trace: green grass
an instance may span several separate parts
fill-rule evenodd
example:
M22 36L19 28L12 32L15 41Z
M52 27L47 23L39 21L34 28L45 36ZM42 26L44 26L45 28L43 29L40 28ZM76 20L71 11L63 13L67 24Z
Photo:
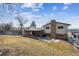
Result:
M37 40L32 38L17 36L3 35L1 35L0 38L0 48L6 48L10 50L9 54L7 55L24 55L28 56L26 55L37 56L41 56L39 55L44 56L48 56L61 55L79 55L79 50L77 48L70 44L64 41L62 41L58 43L53 43L55 42L49 43L39 40Z

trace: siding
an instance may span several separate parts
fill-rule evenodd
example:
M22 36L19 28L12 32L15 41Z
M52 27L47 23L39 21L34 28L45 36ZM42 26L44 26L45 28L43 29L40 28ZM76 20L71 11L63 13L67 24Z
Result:
M48 25L43 27L45 33L51 33L51 28L49 23ZM46 27L49 27L49 29L46 29Z
M56 23L56 33L59 34L67 34L68 29L68 25L63 24L59 23ZM50 24L47 25L43 27L45 33L51 33L51 29ZM63 29L58 29L58 26L63 26ZM49 27L49 29L46 29L46 27Z
M57 23L56 26L56 33L59 34L67 34L68 29L68 25ZM63 29L58 29L58 26L63 26Z

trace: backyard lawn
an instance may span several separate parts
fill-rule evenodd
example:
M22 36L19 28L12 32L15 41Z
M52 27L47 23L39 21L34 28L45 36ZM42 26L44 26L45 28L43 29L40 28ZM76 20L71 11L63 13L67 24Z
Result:
M56 56L61 55L79 55L79 50L77 48L65 41L63 41L56 43L53 42L49 43L39 40L38 40L31 38L18 36L4 35L0 35L0 50L3 49L7 49L10 51L5 54L6 55L10 55L15 56L13 55L19 56L17 55L22 56L20 55L25 56L23 55L28 56L41 56L39 55L44 56L51 56L58 55Z

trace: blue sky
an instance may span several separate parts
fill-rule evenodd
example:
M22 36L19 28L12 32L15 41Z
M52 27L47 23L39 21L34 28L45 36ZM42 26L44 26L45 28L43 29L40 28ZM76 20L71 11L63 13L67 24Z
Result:
M18 3L16 4L12 4L14 11L13 9L12 14L9 14L9 11L11 11L11 8L7 9L7 5L6 4L5 9L2 8L2 4L0 4L0 23L2 23L13 22L13 26L17 27L18 26L18 22L16 21L15 17L17 14L18 13L24 17L24 18L28 19L28 20L24 26L26 27L30 26L31 22L34 20L36 23L37 27L40 27L47 23L51 22L49 21L54 19L58 22L62 22L71 24L72 25L68 28L79 28L78 24L79 26L79 4L77 3Z

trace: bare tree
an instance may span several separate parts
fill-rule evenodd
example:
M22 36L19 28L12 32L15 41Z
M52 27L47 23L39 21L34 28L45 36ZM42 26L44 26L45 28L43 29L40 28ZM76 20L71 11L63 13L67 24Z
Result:
M7 32L11 30L12 28L12 22L10 23L5 24L4 28L3 26L4 32Z
M18 22L20 27L20 33L22 36L22 32L24 24L27 22L27 19L20 15L16 16L15 19L17 19Z
M0 33L5 33L11 30L12 28L12 22L8 23L4 23L0 24Z
M4 28L5 32L10 31L12 28L12 22L11 22L7 24L6 25Z

